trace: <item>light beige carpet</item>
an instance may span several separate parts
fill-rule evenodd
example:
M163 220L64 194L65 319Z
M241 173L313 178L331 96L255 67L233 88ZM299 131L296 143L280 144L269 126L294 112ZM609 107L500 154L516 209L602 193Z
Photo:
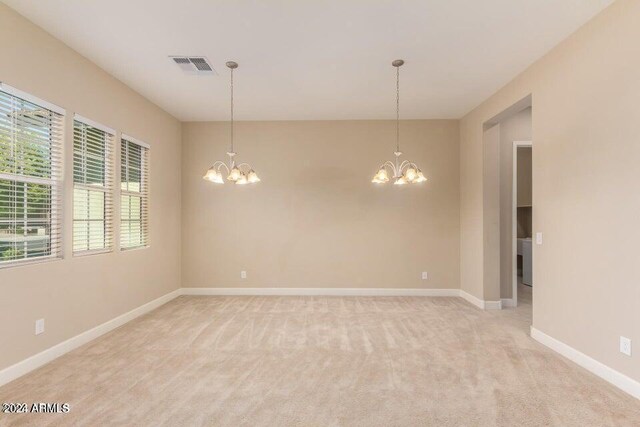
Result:
M1 425L166 426L207 425L242 426L397 426L420 425L447 426L614 426L640 426L640 402L530 339L528 332L531 305L503 311L482 311L457 298L379 297L182 297L1 388L0 401L25 402L69 402L72 410L67 414L12 415L0 414Z

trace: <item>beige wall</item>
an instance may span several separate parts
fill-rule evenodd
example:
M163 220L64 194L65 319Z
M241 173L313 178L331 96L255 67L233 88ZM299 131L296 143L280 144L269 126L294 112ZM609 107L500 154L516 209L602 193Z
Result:
M527 108L505 119L500 122L500 144L499 157L500 181L499 185L500 191L500 298L512 298L512 293L513 231L513 156L513 141L531 141L531 108ZM528 172L528 176L531 177L531 170L518 169L519 178L522 172ZM527 195L518 193L518 197ZM520 188L520 181L517 186ZM530 189L528 193L530 199Z
M408 158L416 162L430 179L426 183L399 188L392 185L378 186L369 182L379 165L394 155L395 122L391 121L239 122L236 129L236 147L240 160L251 162L263 180L255 186L216 185L200 179L213 160L224 158L228 141L228 122L183 123L183 287L355 287L388 288L459 288L459 213L458 122L451 120L402 121L402 148ZM429 271L429 280L421 280L421 271ZM247 280L240 280L240 270L248 271Z
M461 289L483 298L486 290L481 280L483 261L483 123L531 93L533 101L533 181L534 231L544 232L544 245L534 247L534 327L597 360L635 379L640 381L640 352L628 357L618 352L619 335L623 335L640 343L640 287L633 275L634 267L640 260L637 249L640 231L629 226L640 216L640 199L638 195L640 144L640 109L637 104L640 91L640 2L633 0L619 0L461 120Z
M484 299L488 301L500 301L500 295L500 207L500 145L501 125L498 124L484 131L482 140L483 154L484 180L482 181L484 198L483 199L483 273L482 282L491 285L489 292L485 289Z
M180 178L181 137L180 123L75 52L0 3L0 80L10 85L67 109L65 140L65 204L64 237L65 259L41 264L1 269L0 274L0 370L180 287ZM72 179L70 172L72 123L73 111L151 144L151 197L150 202L151 248L75 258L71 254ZM34 320L45 317L46 333L34 336Z

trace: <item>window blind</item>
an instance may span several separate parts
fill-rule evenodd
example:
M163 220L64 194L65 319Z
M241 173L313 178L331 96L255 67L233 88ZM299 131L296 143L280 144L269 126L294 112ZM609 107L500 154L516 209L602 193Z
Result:
M149 246L149 146L124 135L121 139L121 204L120 245L121 249L127 249Z
M0 84L0 268L32 261L62 257L62 148L64 122L62 109L4 84Z
M73 157L73 180L74 184L73 203L73 250L76 255L104 252L112 250L113 246L113 151L115 132L76 115L74 122Z

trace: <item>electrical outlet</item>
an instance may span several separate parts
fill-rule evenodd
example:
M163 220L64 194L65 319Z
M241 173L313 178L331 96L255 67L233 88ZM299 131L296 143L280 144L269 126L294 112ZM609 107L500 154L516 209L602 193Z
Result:
M35 335L38 335L44 333L45 328L44 319L39 319L35 321Z
M537 232L536 234L536 238L535 240L537 245L542 245L543 241L543 236L542 232Z
M631 339L621 336L620 337L620 352L628 356L631 356Z
M247 272L245 271L241 271L240 274L241 279L246 279L247 277Z
M421 276L422 280L427 280L428 278L428 272L424 271Z

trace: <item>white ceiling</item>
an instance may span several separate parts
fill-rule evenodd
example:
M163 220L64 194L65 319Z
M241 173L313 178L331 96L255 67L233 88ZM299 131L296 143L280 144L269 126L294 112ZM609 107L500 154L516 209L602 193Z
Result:
M393 59L401 58L407 61L401 72L402 118L460 118L614 0L190 0L1 0L179 119L189 121L228 119L228 72L223 63L235 59L241 66L236 72L236 119L243 120L389 119L395 116L395 71L390 64ZM186 76L166 57L185 54L208 57L219 76Z

